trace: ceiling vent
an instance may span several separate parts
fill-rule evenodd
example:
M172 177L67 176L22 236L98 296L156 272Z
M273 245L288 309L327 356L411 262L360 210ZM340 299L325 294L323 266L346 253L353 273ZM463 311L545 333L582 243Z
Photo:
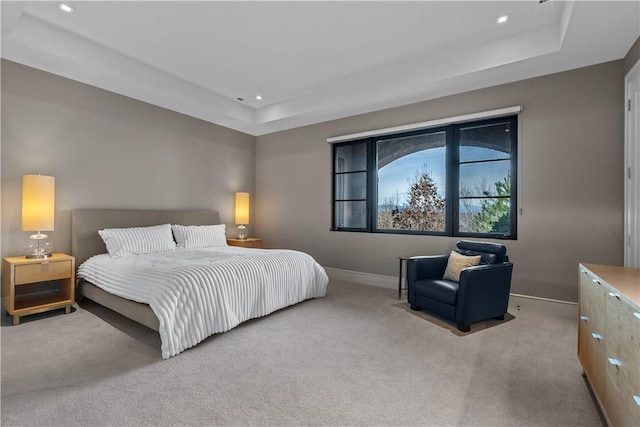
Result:
M548 11L552 9L554 4L555 0L538 0L537 8L537 12L539 13Z

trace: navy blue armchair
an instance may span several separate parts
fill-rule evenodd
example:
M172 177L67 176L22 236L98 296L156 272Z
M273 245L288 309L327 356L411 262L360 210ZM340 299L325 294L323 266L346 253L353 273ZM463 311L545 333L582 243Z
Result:
M412 310L430 312L455 322L458 329L463 332L470 332L470 324L480 321L495 318L502 320L507 312L513 265L508 259L505 246L493 243L461 240L457 244L457 252L463 255L472 256L481 255L480 265L465 268L461 270L459 282L443 279L450 255L412 257L407 262L407 275L408 301Z

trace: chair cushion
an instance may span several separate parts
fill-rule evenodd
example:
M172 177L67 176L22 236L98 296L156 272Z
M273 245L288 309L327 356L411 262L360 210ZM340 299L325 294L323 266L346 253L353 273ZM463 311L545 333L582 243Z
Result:
M451 251L443 278L443 279L458 282L462 269L473 266L476 266L480 264L481 257L480 255L474 256L468 256L462 255L454 251Z
M459 284L455 282L447 280L438 279L432 280L425 279L421 280L414 281L415 291L420 296L451 305L455 305Z

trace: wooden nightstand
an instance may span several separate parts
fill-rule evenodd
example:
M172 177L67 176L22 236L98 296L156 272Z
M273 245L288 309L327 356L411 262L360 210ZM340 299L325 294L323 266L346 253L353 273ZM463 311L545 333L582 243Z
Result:
M262 239L258 238L247 238L245 239L227 239L227 244L230 246L236 246L248 248L262 248Z
M70 313L75 297L75 257L64 254L54 254L46 259L28 259L23 256L3 258L2 297L3 304L9 315L13 315L13 324L18 325L22 316L61 308L65 308L65 313Z

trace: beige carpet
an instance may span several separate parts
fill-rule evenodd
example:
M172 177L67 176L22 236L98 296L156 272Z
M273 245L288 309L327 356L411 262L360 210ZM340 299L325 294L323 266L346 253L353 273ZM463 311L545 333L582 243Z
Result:
M21 325L11 327L6 317L1 328L1 419L2 425L114 425L300 425L525 426L603 426L582 376L576 353L577 321L518 311L503 322L496 321L473 325L470 334L460 334L448 323L408 309L393 290L342 282L331 282L327 298L304 302L260 319L250 321L225 334L219 334L169 360L162 360L158 334L86 300L70 315L57 313L26 317Z

